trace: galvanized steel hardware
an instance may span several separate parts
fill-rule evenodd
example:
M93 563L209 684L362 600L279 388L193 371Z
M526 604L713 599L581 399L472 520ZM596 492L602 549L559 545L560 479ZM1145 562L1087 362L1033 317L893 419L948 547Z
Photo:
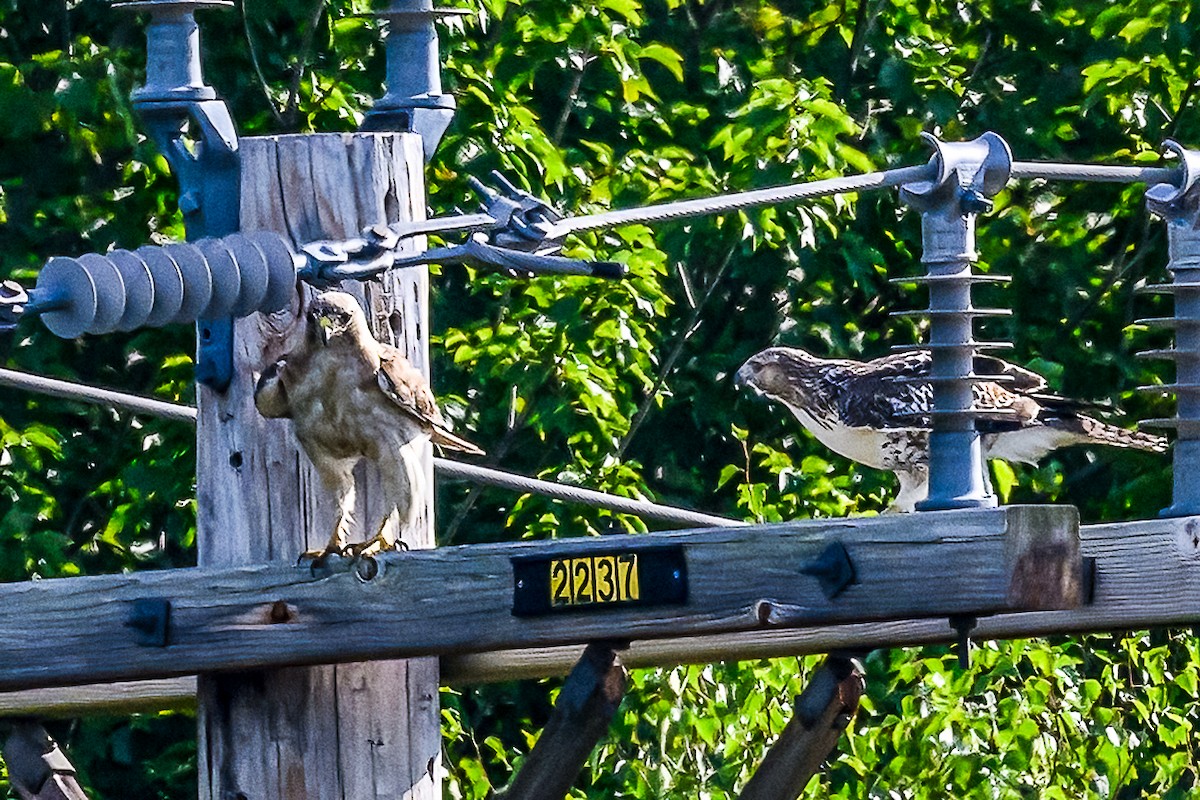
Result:
M800 568L800 573L817 578L819 584L826 598L832 600L842 593L846 588L855 582L856 576L854 565L844 545L840 542L831 542L819 555Z
M1200 514L1200 471L1194 467L1200 462L1200 229L1200 151L1186 149L1170 139L1163 144L1165 149L1177 156L1180 166L1175 182L1156 184L1146 191L1148 210L1163 218L1167 225L1169 249L1168 269L1174 277L1171 284L1146 287L1148 291L1173 294L1174 298L1174 317L1140 321L1154 326L1174 328L1174 349L1150 351L1140 354L1145 357L1169 359L1175 361L1176 379L1170 384L1140 388L1144 391L1174 393L1177 398L1176 416L1171 419L1145 420L1144 425L1176 428L1177 434L1173 457L1173 504L1162 512L1162 516L1184 516Z
M434 22L439 17L471 13L462 9L433 8L432 0L393 0L392 5L373 14L388 20L389 28L385 42L386 62L386 94L375 102L373 107L366 115L361 126L363 131L410 131L421 135L425 162L430 160L453 117L456 107L454 97L442 92L438 38Z
M158 598L146 598L134 601L129 617L125 625L133 630L137 645L147 647L166 647L169 643L171 605L169 600Z
M971 264L978 258L975 249L975 216L991 207L991 199L1008 181L1012 163L1011 152L1002 138L990 132L970 142L946 143L926 133L923 137L934 149L935 176L900 187L902 200L922 212L923 261L928 274L918 281L928 284L930 304L923 314L930 317L930 337L932 402L929 456L929 496L917 507L924 510L989 507L997 502L986 486L980 436L974 423L973 385L984 377L973 374L973 358L980 345L973 337L973 319L1000 314L1005 312L974 308L971 299L971 286L989 278L974 275Z
M568 274L620 279L624 274L624 266L609 262L585 262L557 256L562 244L547 235L562 218L548 203L516 187L498 173L492 172L495 189L472 177L469 183L481 199L481 212L414 222L403 222L369 227L356 239L314 242L301 248L308 262L300 269L298 278L321 287L347 279L367 279L389 269L436 263L464 263L497 270L512 277L531 277L538 274ZM453 231L470 233L467 242L428 250L409 256L400 256L395 252L402 239L421 234Z
M140 0L117 4L113 7L148 12L146 84L133 92L133 104L176 175L180 187L179 203L189 239L226 235L239 230L240 163L236 130L227 106L203 80L200 59L200 36L194 13L203 8L232 8L229 0ZM198 324L197 380L218 391L225 391L232 379L232 317L217 304ZM153 304L152 289L156 285L169 292L175 289L166 260L158 259L154 262L160 271L157 284L147 276L147 264L130 255L113 254L105 258L123 270L126 312L117 330L150 323L140 310ZM238 292L236 278L214 260L210 264L215 298ZM165 314L169 303L159 303L155 319Z

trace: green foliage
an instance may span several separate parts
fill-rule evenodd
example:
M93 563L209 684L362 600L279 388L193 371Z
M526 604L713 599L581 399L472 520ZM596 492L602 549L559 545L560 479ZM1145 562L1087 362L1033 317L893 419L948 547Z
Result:
M1150 161L1165 136L1198 143L1196 20L1189 4L1160 1L939 4L914 0L599 0L468 0L472 15L443 29L444 79L460 110L429 172L431 206L441 213L467 201L466 176L496 169L572 214L773 185L921 161L920 130L960 139L992 128L1006 137L1019 159ZM605 286L575 278L520 282L447 266L434 281L435 384L448 415L506 469L763 521L877 512L890 500L891 480L827 452L775 409L736 394L729 378L747 356L776 341L858 358L919 340L921 325L889 319L887 312L922 304L886 278L918 272L919 228L889 193L587 234L569 242L569 255L626 262L630 278ZM867 659L869 693L840 759L806 797L1187 797L1197 778L1192 741L1200 652L1183 633L981 645L970 670L959 672L942 649L879 652ZM173 182L126 101L143 59L137 21L93 0L55 6L7 0L0 9L0 274L28 282L45 258L181 235ZM1132 386L1168 380L1131 353L1166 341L1130 326L1135 317L1162 314L1158 299L1134 298L1136 283L1163 275L1164 237L1142 208L1140 187L1013 184L980 227L981 269L1014 275L1013 286L981 292L981 301L1013 307L1013 318L983 325L983 338L1014 341L1014 358L1043 372L1057 392L1115 402L1134 418L1170 414L1166 401L1134 396ZM14 393L0 394L0 580L183 565L194 559L193 449L186 427ZM788 716L811 662L784 660L635 672L630 697L609 741L595 753L577 797L732 797ZM243 133L353 129L382 78L377 22L357 15L364 3L244 0L233 13L204 15L207 76L229 100ZM191 333L183 329L61 342L34 325L0 347L6 365L183 401L190 400ZM554 682L505 685L443 695L450 796L477 799L505 783L547 717ZM1035 468L994 466L995 483L1007 502L1073 502L1087 520L1148 518L1170 502L1166 460L1137 453L1073 451ZM189 797L191 722L168 714L55 729L99 797ZM441 489L442 543L643 530L640 520L452 484Z

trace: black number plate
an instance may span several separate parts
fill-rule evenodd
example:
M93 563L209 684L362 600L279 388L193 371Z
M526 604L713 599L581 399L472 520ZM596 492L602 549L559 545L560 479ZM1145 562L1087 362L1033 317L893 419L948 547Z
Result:
M512 559L514 578L513 615L530 616L555 612L687 603L687 578L684 554L682 546L632 548L616 551L599 551L555 556L519 556Z

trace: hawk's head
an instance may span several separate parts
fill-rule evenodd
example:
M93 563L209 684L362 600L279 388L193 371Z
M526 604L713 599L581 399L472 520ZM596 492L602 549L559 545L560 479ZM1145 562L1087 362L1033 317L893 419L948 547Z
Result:
M335 291L326 291L315 296L311 302L307 311L307 334L313 343L321 346L356 345L370 336L364 312L355 298L343 292Z
M825 402L818 388L827 362L797 348L773 347L762 351L747 360L739 369L735 377L735 386L748 386L758 393L796 409L802 409L814 414Z

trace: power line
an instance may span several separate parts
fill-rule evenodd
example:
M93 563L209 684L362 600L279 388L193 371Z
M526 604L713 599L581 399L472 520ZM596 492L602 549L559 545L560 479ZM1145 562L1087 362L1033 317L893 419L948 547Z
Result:
M595 506L618 512L676 524L721 527L739 526L747 524L742 521L654 503L622 497L598 491L527 477L512 473L435 457L434 466L442 474L476 483L510 489L525 493L536 494L568 502Z
M931 179L936 172L934 166L927 164L893 169L877 172L811 181L775 187L603 212L564 219L552 224L548 238L555 239L567 234L614 227L632 223L651 223L742 210L759 206L798 202L843 193L868 191L899 186L916 181Z
M186 422L195 423L197 413L194 407L89 386L74 382L65 381L8 369L0 369L0 385L46 395L111 407L147 415Z
M434 466L438 472L448 477L525 493L535 494L566 502L590 506L683 526L725 527L746 525L743 521L666 505L622 497L603 492L528 477L518 474L435 457ZM193 407L7 369L0 369L0 385L51 396L121 409L141 414L195 424L198 410Z

